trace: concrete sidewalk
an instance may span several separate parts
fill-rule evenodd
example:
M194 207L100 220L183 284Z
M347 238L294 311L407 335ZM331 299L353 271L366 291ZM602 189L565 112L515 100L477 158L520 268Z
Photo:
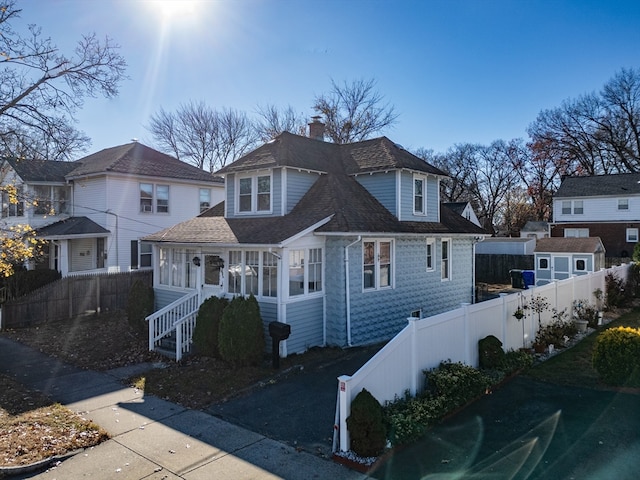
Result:
M111 440L79 453L45 472L24 473L11 478L59 479L89 477L96 479L207 479L327 479L362 479L367 477L330 461L283 444L200 411L191 410L123 385L121 380L154 366L147 364L122 368L103 373L78 369L16 342L0 337L0 372L9 375L30 388L38 390L103 427L112 436Z

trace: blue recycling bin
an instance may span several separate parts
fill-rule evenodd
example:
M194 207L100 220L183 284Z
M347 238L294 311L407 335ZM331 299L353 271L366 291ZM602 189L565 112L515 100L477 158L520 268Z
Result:
M525 289L529 287L530 286L534 286L535 284L535 272L531 270L523 270L522 272L522 276Z

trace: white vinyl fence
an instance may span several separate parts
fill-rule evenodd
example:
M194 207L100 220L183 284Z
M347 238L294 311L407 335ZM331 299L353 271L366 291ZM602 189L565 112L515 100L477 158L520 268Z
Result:
M543 296L551 307L540 315L540 326L552 322L553 309L560 311L565 310L571 319L573 300L585 300L596 306L595 290L605 291L605 277L609 272L626 281L630 264L624 264L594 273L578 276L525 290L476 304L466 304L455 310L425 318L408 318L408 325L353 375L338 377L338 388L334 442L334 450L348 451L350 446L346 420L350 414L350 406L354 397L365 387L381 404L403 396L408 391L413 395L422 390L424 385L424 370L435 368L443 361L461 362L475 367L479 365L478 341L490 334L500 339L505 351L530 347L538 329L538 315L525 308L525 317L518 321L513 315L518 307L529 304L533 297Z

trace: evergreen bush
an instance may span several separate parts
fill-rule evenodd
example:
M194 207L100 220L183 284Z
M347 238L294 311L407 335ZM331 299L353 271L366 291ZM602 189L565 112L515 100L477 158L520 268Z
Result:
M126 313L128 321L131 327L135 330L141 333L145 332L148 327L145 318L154 312L154 293L153 288L147 285L140 280L136 280L132 285L129 291Z
M193 335L193 341L199 353L205 356L215 357L219 357L218 338L220 324L225 308L229 305L229 301L223 297L212 296L206 300L200 305L196 319L196 323Z
M252 294L248 299L241 297L235 297L225 309L220 322L218 337L218 345L221 358L236 366L255 365L261 361L265 348L263 323L260 314L258 302Z
M487 369L496 369L501 367L504 362L505 357L505 353L502 347L502 343L497 337L490 335L478 341L479 355L479 362L480 368Z
M613 385L640 386L640 330L629 327L618 327L605 330L597 337L593 352L592 362L601 379L606 383Z
M351 449L358 455L362 457L373 457L378 456L382 452L386 445L386 430L382 406L369 391L363 388L361 392L357 394L351 404L351 413L346 421L351 440Z

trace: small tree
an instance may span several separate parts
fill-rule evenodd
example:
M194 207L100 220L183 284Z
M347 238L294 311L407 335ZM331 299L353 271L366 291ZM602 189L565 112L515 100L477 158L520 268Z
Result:
M199 308L196 320L196 323L193 335L193 341L197 348L199 353L206 356L219 357L218 338L220 324L224 311L229 304L228 299L214 296L205 300Z
M147 285L140 280L136 280L132 285L129 292L127 307L127 315L128 321L131 327L142 334L147 329L145 318L154 312L154 293L153 288Z
M386 429L382 406L369 391L363 388L361 392L355 397L351 404L351 413L346 421L351 439L351 449L358 455L362 457L371 457L378 456L383 450L386 444Z
M220 324L218 342L220 357L236 366L254 365L259 363L262 358L265 346L263 325L257 301L252 294L248 299L241 297L235 297L224 311Z

